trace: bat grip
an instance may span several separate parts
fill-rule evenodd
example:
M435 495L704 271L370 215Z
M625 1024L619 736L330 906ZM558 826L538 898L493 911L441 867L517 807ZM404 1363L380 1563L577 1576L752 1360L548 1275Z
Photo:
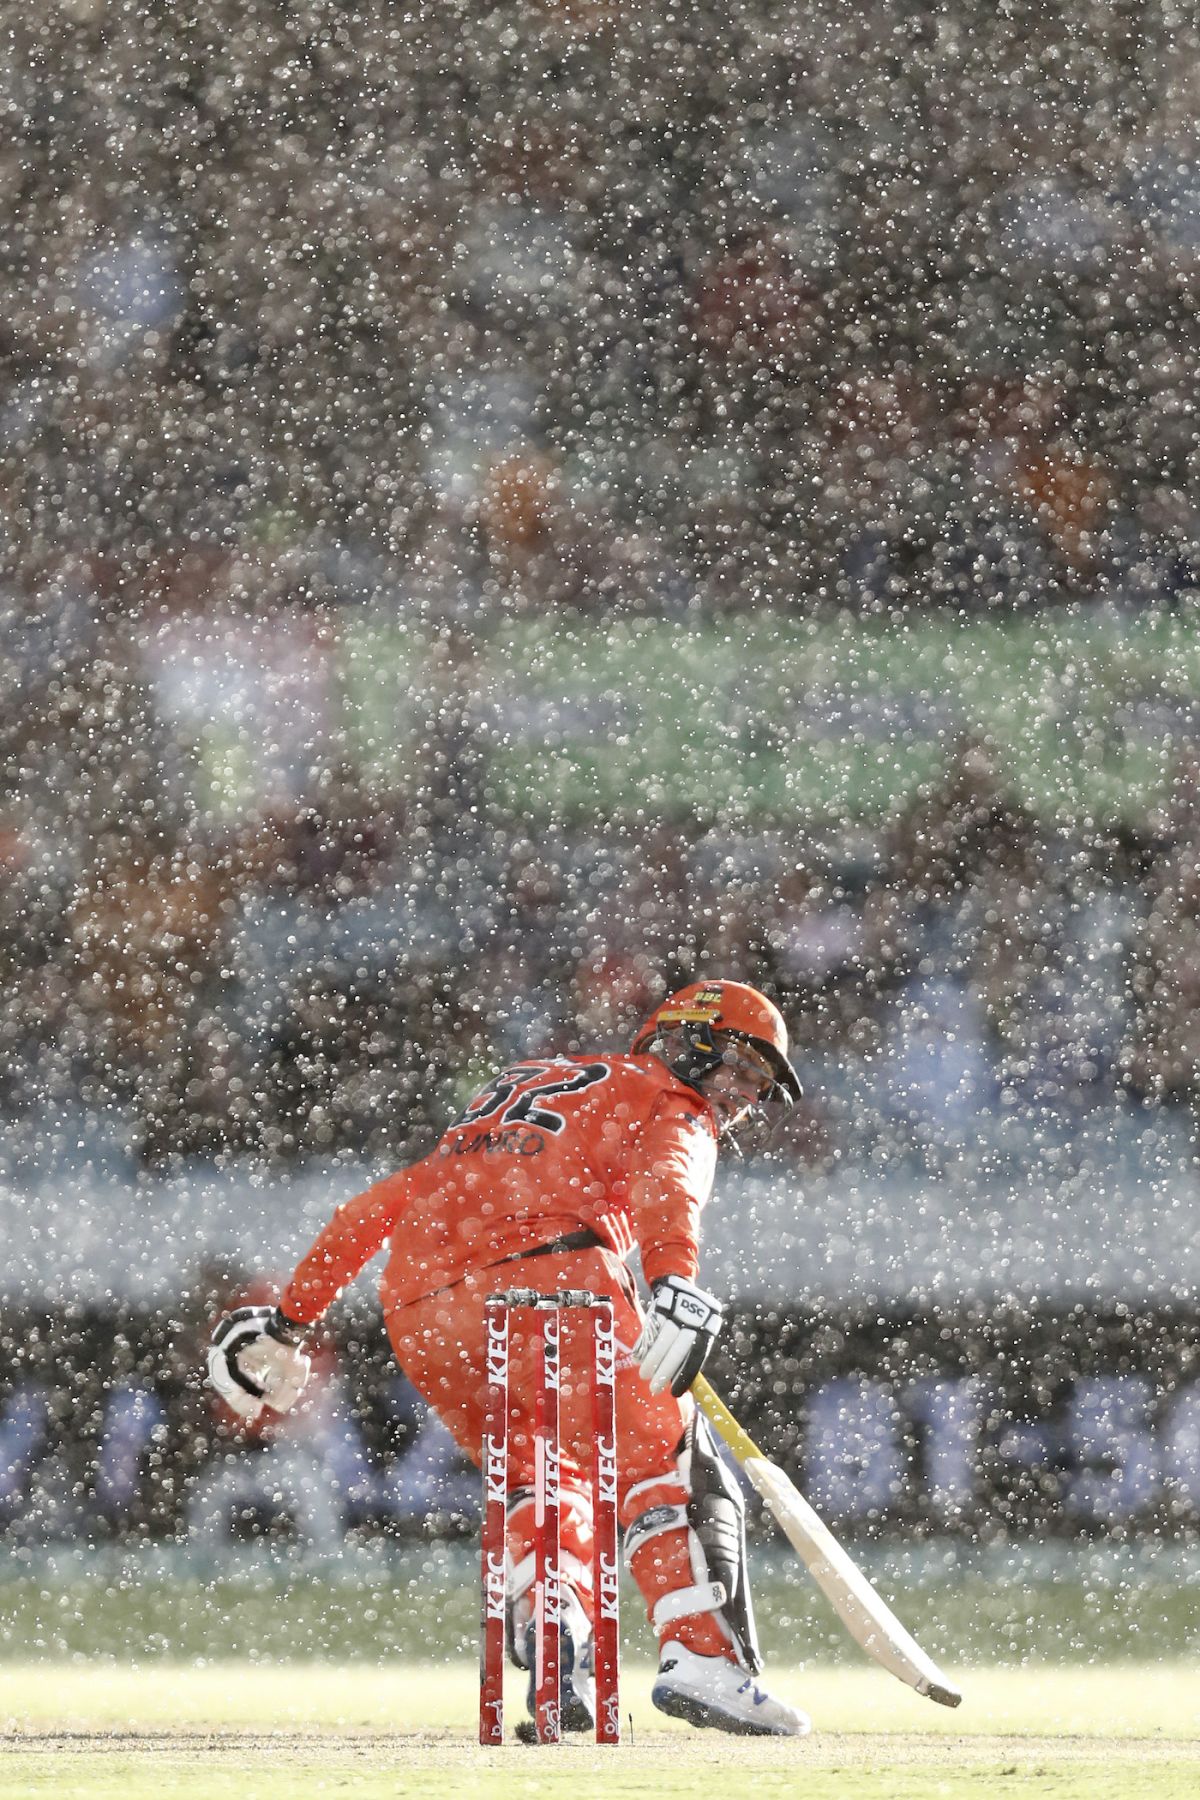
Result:
M692 1385L691 1391L696 1403L739 1462L743 1464L748 1457L763 1458L763 1453L739 1424L724 1402L703 1375L698 1375Z

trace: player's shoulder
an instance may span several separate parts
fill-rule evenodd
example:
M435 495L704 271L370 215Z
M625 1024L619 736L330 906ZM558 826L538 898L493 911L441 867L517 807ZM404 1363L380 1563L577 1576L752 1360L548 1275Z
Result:
M674 1088L686 1091L671 1070L657 1057L645 1054L607 1053L601 1058L610 1068L614 1077L621 1079L650 1096Z

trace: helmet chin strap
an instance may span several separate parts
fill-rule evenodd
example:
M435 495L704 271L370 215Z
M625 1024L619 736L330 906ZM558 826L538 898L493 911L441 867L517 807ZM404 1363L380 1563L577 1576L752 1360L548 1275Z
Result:
M679 1030L687 1049L687 1054L681 1058L672 1058L671 1049L662 1034L656 1037L651 1048L679 1079L702 1095L701 1081L722 1065L722 1054L705 1028L685 1024Z
M724 1056L705 1027L685 1025L680 1030L688 1049L687 1057L672 1060L669 1048L661 1033L650 1047L681 1081L712 1105L703 1083L722 1066ZM737 1126L755 1109L748 1105L738 1116L726 1122L718 1119L718 1138L722 1145L727 1147L737 1159L744 1160L744 1152L736 1137Z

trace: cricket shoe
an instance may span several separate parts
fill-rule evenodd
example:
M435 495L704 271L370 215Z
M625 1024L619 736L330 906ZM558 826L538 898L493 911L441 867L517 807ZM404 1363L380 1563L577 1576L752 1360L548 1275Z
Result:
M564 1585L559 1652L562 1729L570 1732L589 1733L595 1730L596 1708L593 1635L583 1608L575 1593ZM536 1717L535 1625L531 1618L525 1629L522 1662L528 1670L527 1709L531 1720Z
M739 1665L721 1656L702 1656L674 1641L663 1644L659 1667L651 1697L656 1708L671 1717L682 1719L698 1727L708 1727L739 1735L807 1736L812 1727L809 1717L766 1692Z

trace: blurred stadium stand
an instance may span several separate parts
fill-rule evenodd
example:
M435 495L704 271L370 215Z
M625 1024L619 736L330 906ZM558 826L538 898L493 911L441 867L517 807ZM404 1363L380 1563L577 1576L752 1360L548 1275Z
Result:
M183 1432L184 1399L129 1383L114 1308L187 1309L204 1255L277 1269L365 1174L418 1154L495 1059L619 1043L664 987L707 972L754 978L780 1000L807 1093L774 1157L723 1178L709 1230L708 1277L748 1306L919 1307L1068 1307L1154 1309L1144 1362L1100 1361L1061 1416L1008 1414L989 1454L1037 1469L1127 1438L1117 1476L1072 1487L1075 1521L1154 1516L1170 1478L1196 1493L1194 1405L1161 1385L1152 1346L1184 1358L1200 1274L1196 1141L1200 1084L1200 475L1193 396L1200 357L1200 163L1194 139L1200 32L1168 2L918 9L897 0L620 9L601 0L401 13L388 5L145 7L136 32L113 30L101 0L11 21L0 175L0 1227L6 1247L0 1515L76 1518L81 1481L98 1516L182 1518L203 1432L175 1438L163 1494L136 1499L155 1431ZM85 1429L38 1359L76 1338L78 1309L95 1309L104 1392ZM865 1442L885 1473L932 1403L889 1440L872 1348L810 1383L855 1382ZM21 1346L27 1307L44 1308L49 1336Z

